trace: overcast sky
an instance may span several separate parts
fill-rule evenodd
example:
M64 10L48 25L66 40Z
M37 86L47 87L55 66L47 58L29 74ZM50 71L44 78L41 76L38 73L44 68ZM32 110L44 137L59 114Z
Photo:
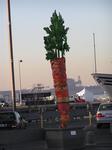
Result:
M68 43L70 47L70 51L66 53L66 69L68 78L72 78L76 80L79 74L84 85L94 85L95 83L91 75L94 71L94 64L93 31L95 34L96 48L97 70L99 72L108 73L112 73L112 0L11 0L11 11L12 23L13 45L14 59L15 73L16 89L20 88L19 87L19 60L24 60L21 64L21 68L22 88L31 88L35 84L40 83L51 87L53 86L52 75L51 69L50 62L45 59L45 53L43 36L47 35L42 28L50 25L50 18L55 9L58 13L60 12L65 22L65 26L70 28L67 35L68 39ZM8 40L8 32L7 9L6 0L1 0L0 3L0 90L7 90L11 89L10 61L10 54Z

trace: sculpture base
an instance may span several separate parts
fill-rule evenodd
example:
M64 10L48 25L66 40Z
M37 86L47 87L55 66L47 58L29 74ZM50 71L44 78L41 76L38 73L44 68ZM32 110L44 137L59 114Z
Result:
M82 127L77 127L73 128L69 128L63 129L59 128L45 129L46 131L45 137L48 149L51 150L75 150L80 149L85 147L85 133Z

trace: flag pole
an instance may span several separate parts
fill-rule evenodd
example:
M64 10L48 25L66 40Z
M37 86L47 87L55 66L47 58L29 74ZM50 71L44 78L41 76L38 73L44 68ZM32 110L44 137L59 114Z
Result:
M93 33L93 38L94 50L94 72L97 73L97 69L96 60L96 52L95 39L95 33Z

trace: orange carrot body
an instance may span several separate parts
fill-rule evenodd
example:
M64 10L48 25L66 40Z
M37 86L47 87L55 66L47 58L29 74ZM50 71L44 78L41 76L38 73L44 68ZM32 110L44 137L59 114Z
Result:
M65 59L63 56L62 58L58 58L54 60L51 61L51 65L53 78L55 90L55 93L57 98L58 110L60 114L60 119L61 127L64 128L65 128L70 120L69 111L70 111L70 107L68 101L69 103L69 97L68 90L67 81L66 70L65 63Z

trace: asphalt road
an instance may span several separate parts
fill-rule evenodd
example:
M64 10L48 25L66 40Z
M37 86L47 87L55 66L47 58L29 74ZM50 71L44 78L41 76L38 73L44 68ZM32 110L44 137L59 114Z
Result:
M37 126L36 123L32 123L31 125L30 123L26 129L1 129L0 132L0 150L36 150L40 149L38 150L42 150L46 149L44 147L45 140L44 142L43 138L44 134L42 129L41 131Z
M40 114L36 112L25 112L21 115L26 119L35 121L29 123L27 128L25 129L14 129L10 130L8 129L4 130L0 130L0 150L48 150L46 142L44 138L44 134L43 130L40 130L41 125L40 118ZM84 107L79 108L78 106L77 110L75 107L71 113L72 120L69 125L69 127L77 127L82 126L86 128L85 147L83 150L112 150L112 133L110 133L110 128L105 126L103 128L99 129L96 128L96 123L94 117L90 120L89 118L88 120L88 110ZM41 124L43 124L43 128L55 128L59 127L58 116L58 112L56 111L51 111L43 113L43 118L44 122ZM92 125L92 132L89 132L89 127L91 123ZM95 113L94 111L93 115L93 117ZM95 109L94 109L95 111L97 110Z
M110 127L108 126L104 126L100 129L95 128L94 141L93 146L91 143L90 145L86 146L85 150L112 150L112 132L110 131Z
M38 124L35 122L31 122L26 129L14 129L10 130L8 129L4 130L0 130L0 150L48 150L46 143L46 142L44 139L44 132L38 128ZM94 130L93 130L91 135L90 132L87 132L86 137L86 147L83 149L86 150L112 150L112 134L110 131L110 127L108 126L104 126L100 129L96 129L95 121L93 122L93 126ZM72 122L72 125L75 126L79 126L83 124L84 124L85 127L88 127L89 125L89 120L87 119L84 120L78 119L74 121L76 122ZM87 131L89 131L88 128Z

